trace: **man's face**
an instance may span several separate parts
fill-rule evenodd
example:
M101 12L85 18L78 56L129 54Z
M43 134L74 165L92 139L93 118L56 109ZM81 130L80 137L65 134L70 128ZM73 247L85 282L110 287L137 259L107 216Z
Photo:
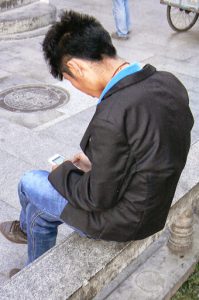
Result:
M93 93L92 88L91 90L87 82L87 81L80 78L75 77L75 78L65 73L63 73L63 75L64 79L68 80L73 86L82 92L90 96L96 97L95 96Z
M67 68L70 69L71 73L75 76L74 77L64 72L63 71L63 75L64 79L68 80L73 86L82 92L90 96L95 97L99 97L103 89L100 85L99 74L93 67L92 62L87 61L79 59L71 59L67 64Z

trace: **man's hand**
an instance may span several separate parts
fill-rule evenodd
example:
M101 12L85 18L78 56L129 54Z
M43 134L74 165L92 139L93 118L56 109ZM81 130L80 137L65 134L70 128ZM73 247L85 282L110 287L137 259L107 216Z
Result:
M80 153L79 153L75 155L74 156L71 160L71 161L74 165L80 169L85 172L87 172L91 170L92 165L90 161L86 155L82 152Z
M72 159L68 159L64 161L70 161L78 168L85 172L86 172L90 171L92 166L90 161L86 155L82 152L80 153L79 153L75 155L74 155ZM53 165L52 167L52 171L56 169L59 166L57 165Z
M54 171L58 166L59 165L52 165L52 171Z

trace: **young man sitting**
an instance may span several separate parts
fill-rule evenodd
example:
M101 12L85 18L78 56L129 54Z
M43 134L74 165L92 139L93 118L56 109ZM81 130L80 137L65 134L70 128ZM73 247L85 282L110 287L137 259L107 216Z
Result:
M42 170L27 172L22 178L19 184L19 197L22 208L19 221L5 222L0 224L0 229L3 235L12 242L21 243L28 243L28 263L32 262L38 257L55 245L58 225L66 223L82 234L91 238L122 242L132 240L144 239L160 230L164 227L180 175L185 165L190 145L190 132L193 125L193 118L189 108L189 102L186 89L176 77L170 73L159 71L151 65L147 65L142 68L138 63L131 63L118 57L109 34L95 18L70 11L66 11L59 22L52 26L46 36L43 43L43 51L53 76L60 79L66 78L74 87L87 94L100 99L95 113L80 143L83 152L74 156L72 160L67 160L50 173Z

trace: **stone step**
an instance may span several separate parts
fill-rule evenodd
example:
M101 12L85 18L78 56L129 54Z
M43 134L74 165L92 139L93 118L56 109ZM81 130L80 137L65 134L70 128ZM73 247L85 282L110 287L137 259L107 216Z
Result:
M156 249L148 249L138 258L140 265L136 267L136 261L128 266L128 270L124 270L118 277L97 296L94 300L119 300L124 299L149 300L169 300L176 293L179 288L187 279L193 271L199 259L199 241L198 237L199 225L199 218L196 214L194 217L193 236L193 247L183 255L171 253L167 245L169 235L169 231L157 241L161 246ZM127 278L124 278L125 274Z
M8 41L15 40L19 40L31 38L37 37L44 36L50 28L51 27L51 23L50 25L29 31L19 33L11 34L1 35L0 33L0 42L1 40Z
M0 15L0 37L2 38L5 36L23 32L30 31L47 26L48 25L54 23L56 16L56 9L54 6L38 2L40 3L33 3L26 6L14 9L14 10L3 12Z
M0 12L12 9L23 6L27 5L34 2L38 2L38 0L0 0Z

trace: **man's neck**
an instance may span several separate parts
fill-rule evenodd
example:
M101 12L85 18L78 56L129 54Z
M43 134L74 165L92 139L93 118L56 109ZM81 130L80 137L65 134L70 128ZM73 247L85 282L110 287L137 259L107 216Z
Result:
M116 58L104 58L103 63L100 67L100 79L101 91L103 91L103 90L113 77L114 76L123 69L127 67L129 64L128 62L118 57Z

